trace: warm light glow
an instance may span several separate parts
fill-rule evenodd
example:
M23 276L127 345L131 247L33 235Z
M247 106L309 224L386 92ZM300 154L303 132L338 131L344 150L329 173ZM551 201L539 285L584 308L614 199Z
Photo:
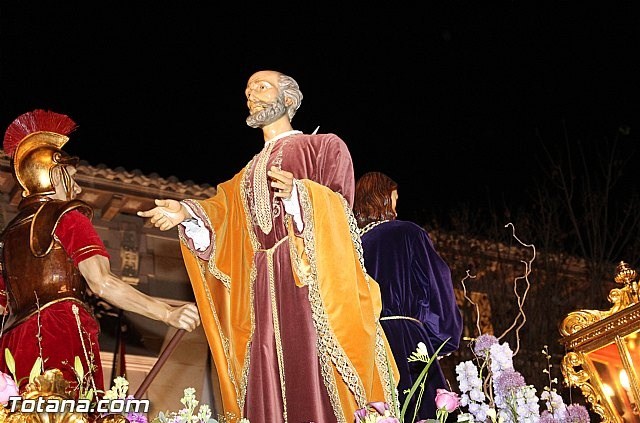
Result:
M628 375L625 369L622 369L619 374L620 385L623 387L632 406L635 402L632 394L631 393L629 380Z
M625 337L626 342L629 350L632 352L636 350L638 346L638 334L639 333L635 332L631 334L630 334Z
M625 369L622 369L619 374L619 378L621 386L627 391L631 390L630 389L630 385L629 380L627 373Z
M610 398L614 396L615 396L615 392L613 388L608 384L604 383L603 386L603 391L606 397Z

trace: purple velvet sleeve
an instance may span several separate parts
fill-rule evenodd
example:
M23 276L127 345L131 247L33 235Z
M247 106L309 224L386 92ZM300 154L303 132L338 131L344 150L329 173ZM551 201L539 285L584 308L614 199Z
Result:
M440 352L446 354L458 349L463 326L461 313L456 303L450 269L434 248L431 240L426 231L419 231L413 245L413 259L415 264L413 268L415 288L424 292L419 301L418 318L429 328L428 332L432 345L436 348L449 337L450 339Z

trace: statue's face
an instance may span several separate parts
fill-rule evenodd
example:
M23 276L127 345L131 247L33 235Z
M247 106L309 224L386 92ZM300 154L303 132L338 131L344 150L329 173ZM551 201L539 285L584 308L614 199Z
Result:
M76 182L74 177L76 173L76 168L73 166L56 166L52 171L51 178L52 176L52 184L56 193L51 195L52 198L65 201L73 199L82 191L80 187Z
M254 114L263 108L263 104L269 104L274 102L280 95L278 87L278 74L271 71L260 71L251 76L247 84L245 95L247 99L247 105L251 114Z
M245 93L250 114L247 118L247 124L254 128L263 127L274 122L287 113L284 98L279 91L278 84L278 73L270 71L261 71L256 73L249 79Z

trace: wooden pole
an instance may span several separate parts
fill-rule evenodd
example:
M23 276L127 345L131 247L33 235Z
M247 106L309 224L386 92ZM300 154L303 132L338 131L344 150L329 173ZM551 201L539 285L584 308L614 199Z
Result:
M134 396L135 399L139 399L143 396L161 368L165 363L186 331L183 329L178 329L168 344L165 348L152 368L139 387Z

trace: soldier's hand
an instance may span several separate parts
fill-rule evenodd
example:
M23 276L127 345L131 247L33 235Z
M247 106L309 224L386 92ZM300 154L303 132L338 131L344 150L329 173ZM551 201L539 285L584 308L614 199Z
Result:
M192 303L177 307L174 307L169 313L166 323L179 329L183 329L190 332L200 325L200 317L196 305Z

